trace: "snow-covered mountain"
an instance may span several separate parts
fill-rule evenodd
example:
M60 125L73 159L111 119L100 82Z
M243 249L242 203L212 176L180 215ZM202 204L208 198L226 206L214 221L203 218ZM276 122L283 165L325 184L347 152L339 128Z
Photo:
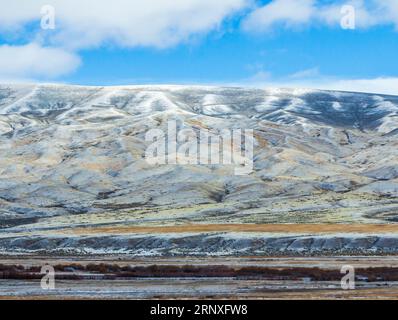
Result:
M40 85L0 85L0 228L0 238L20 238L19 232L36 231L54 228L106 224L223 223L315 223L342 222L381 223L396 221L398 216L398 97L381 95L295 89L253 89L218 87L166 86L88 87L44 84ZM229 129L254 129L254 171L246 176L236 176L228 167L209 165L149 165L143 157L148 144L144 138L147 131L156 128L167 130L168 120L177 120L183 128L214 130Z
M240 119L266 120L280 124L288 125L299 124L318 125L341 128L365 130L375 130L386 134L397 127L397 113L398 97L370 94L298 89L256 89L178 86L136 86L114 87L87 87L56 85L1 85L0 90L0 115L5 116L18 115L22 121L42 120L60 124L71 123L81 123L86 117L89 121L92 112L106 120L117 115L120 117L146 115L152 116L164 112L174 113L190 116L206 116L229 119L233 118ZM7 130L5 125L3 132Z

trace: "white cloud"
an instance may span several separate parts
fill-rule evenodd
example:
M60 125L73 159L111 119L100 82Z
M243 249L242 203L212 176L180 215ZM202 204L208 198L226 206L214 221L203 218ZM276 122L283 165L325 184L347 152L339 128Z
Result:
M389 21L394 24L398 32L398 1L396 0L379 0L379 5L382 9L386 20Z
M72 71L79 65L79 58L71 52L79 52L80 50L109 44L124 47L148 46L162 48L169 47L188 40L194 35L203 34L220 27L224 19L247 6L251 0L115 0L20 0L16 1L8 0L0 0L0 32L14 43L16 39L25 43L39 43L22 46L11 46L3 45L0 49L0 77L19 76L54 78ZM55 12L55 30L40 30L41 10L44 5L54 6Z
M8 29L12 30L21 26L29 21L36 19L40 19L40 9L43 4L40 3L43 1L31 0L22 0L16 1L0 0L0 30Z
M260 82L267 81L272 78L270 77L272 76L271 73L263 70L259 70L252 76L248 79L247 78L247 82Z
M243 26L247 30L265 30L269 29L278 23L282 23L284 26L291 27L297 26L308 23L312 16L315 0L276 0L253 11L244 22Z
M379 19L384 15L381 11L381 7L377 4L377 0L367 1L368 5L362 0L341 0L334 4L332 4L314 7L313 16L313 21L320 24L324 24L332 26L340 26L341 20L346 13L341 11L344 5L349 5L353 7L355 11L355 28L368 28L386 22Z
M318 67L314 67L316 68L312 68L304 70L299 71L289 76L289 78L294 79L298 79L313 78L319 76L320 72Z
M62 49L42 47L34 43L20 46L0 45L0 74L3 79L24 79L28 78L37 79L41 79L54 78L66 74L75 70L80 65L80 60L78 56L72 53L62 50Z
M249 14L243 23L243 27L249 31L269 31L276 27L294 28L312 25L317 25L340 26L341 19L344 15L341 10L344 5L351 5L355 8L356 28L367 28L379 25L386 25L393 24L398 30L398 0L339 0L327 3L323 3L319 0L274 0L259 8Z
M230 15L247 6L251 0L147 0L115 0L111 1L103 0L20 0L16 1L0 0L0 27L20 26L30 21L40 19L40 9L42 5L51 5L55 8L56 18L56 29L52 32L41 32L43 36L53 44L70 48L80 49L110 43L125 47L144 46L167 47L186 40L192 35L205 33L220 26L223 20Z

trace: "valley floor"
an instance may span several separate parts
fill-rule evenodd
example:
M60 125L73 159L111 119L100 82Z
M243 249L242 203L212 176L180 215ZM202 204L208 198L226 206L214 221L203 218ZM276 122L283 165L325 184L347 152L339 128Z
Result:
M398 299L398 256L348 257L211 257L207 258L187 257L140 258L110 255L104 256L48 256L27 255L23 256L6 256L0 257L0 299L182 299L368 299ZM55 290L42 290L40 269L45 263L55 267ZM340 280L343 276L340 271L343 265L352 265L356 270L356 286L354 290L343 290Z

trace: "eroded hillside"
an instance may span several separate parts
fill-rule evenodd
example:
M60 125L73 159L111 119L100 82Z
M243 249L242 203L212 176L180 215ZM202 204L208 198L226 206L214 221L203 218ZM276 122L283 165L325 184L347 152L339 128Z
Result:
M342 249L346 253L358 248L395 252L398 238L394 231L382 232L371 230L359 233L344 231L340 241L335 242L338 232L324 234L315 230L302 231L287 235L282 232L251 232L235 230L187 231L183 234L151 231L145 234L119 231L119 227L155 227L198 224L366 224L377 225L396 222L398 218L398 97L378 95L320 91L280 89L266 90L231 88L168 86L84 87L56 85L1 85L0 91L0 245L3 251L67 250L76 251L120 251L138 254L149 252L195 254L255 253L262 254L283 250L301 251ZM167 131L167 122L174 119L184 129L219 131L223 129L254 129L254 170L250 175L236 176L232 166L218 165L149 165L144 156L148 143L144 136L149 130L158 128ZM102 226L111 227L112 232L103 233Z

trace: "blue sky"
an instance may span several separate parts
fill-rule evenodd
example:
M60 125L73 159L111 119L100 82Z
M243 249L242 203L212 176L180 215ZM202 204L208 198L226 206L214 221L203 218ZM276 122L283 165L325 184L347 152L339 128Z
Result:
M217 4L206 0L152 0L144 5L137 1L115 0L112 7L105 1L80 1L0 0L1 6L10 8L0 15L0 81L30 81L61 82L86 85L171 84L203 84L259 86L298 86L398 94L398 0L341 1L291 0L256 1L248 0L218 0ZM345 30L340 23L345 18L355 23ZM43 29L41 23L50 26L54 21L54 28ZM348 6L354 11L342 11L343 6ZM42 10L45 3L52 7Z
M211 34L195 44L181 44L175 47L163 50L148 48L131 49L105 48L84 51L80 54L84 63L74 74L64 78L69 82L94 84L109 83L186 83L230 83L247 81L262 73L270 78L282 81L290 79L301 72L308 71L309 75L323 74L330 77L357 78L391 77L398 76L398 63L396 62L398 50L398 34L390 28L386 27L362 32L312 29L301 32L281 32L274 36L260 35L251 35L234 32L220 36Z

